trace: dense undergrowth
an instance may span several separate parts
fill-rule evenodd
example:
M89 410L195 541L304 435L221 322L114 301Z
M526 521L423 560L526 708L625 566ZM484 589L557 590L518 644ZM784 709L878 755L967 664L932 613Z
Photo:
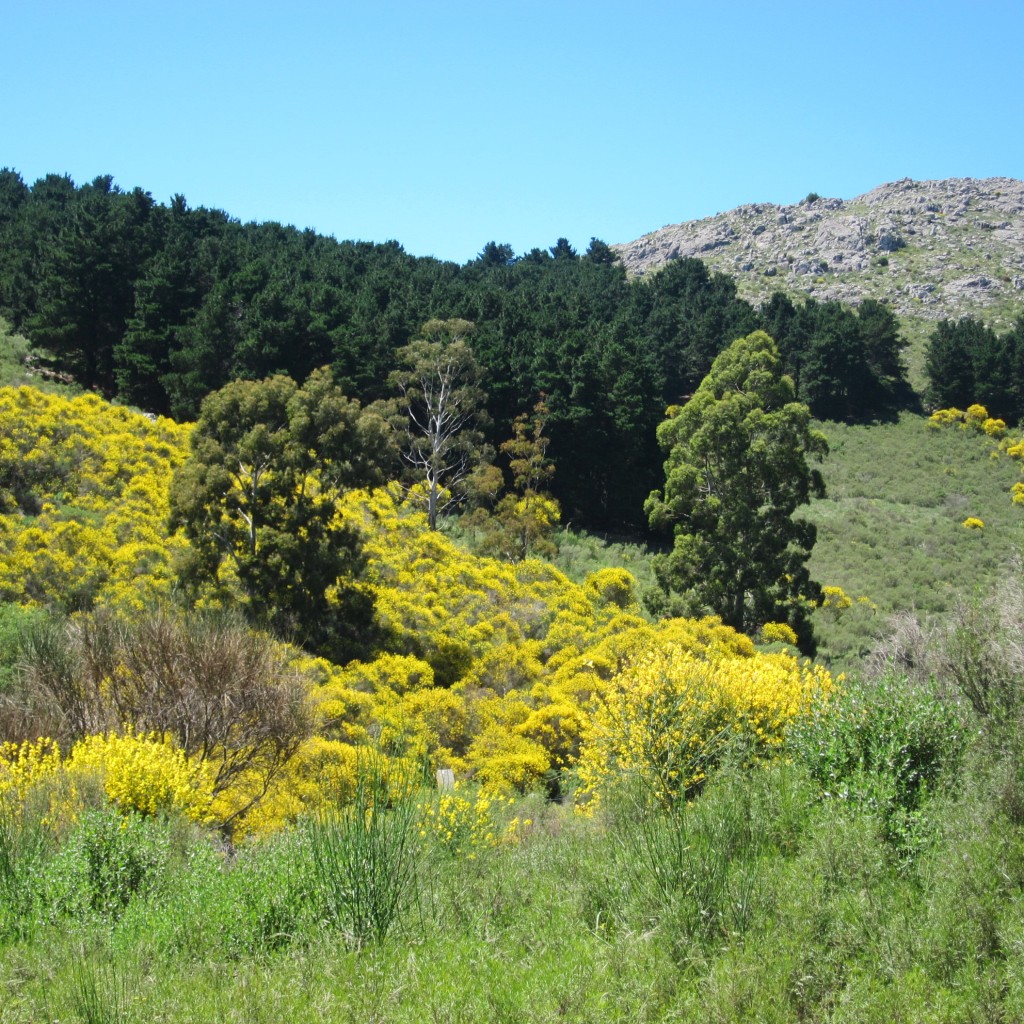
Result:
M1024 598L1005 578L1018 527L1010 493L1020 467L972 431L927 431L921 418L867 429L829 425L828 498L812 507L820 538L811 568L829 587L816 619L824 654L863 671L845 679L798 659L784 624L770 624L756 643L711 619L651 621L640 600L650 582L642 552L566 530L556 564L476 557L471 537L432 532L394 489L349 493L338 514L363 533L367 563L362 582L377 608L379 647L357 662L337 666L249 628L212 592L187 614L175 605L174 562L185 540L166 536L166 488L189 431L103 404L98 398L0 390L4 516L0 547L0 741L0 824L0 1021L375 1020L781 1021L1000 1020L1023 1016L1024 748L1019 739L1024 690L1019 644ZM903 608L922 613L893 631L887 614ZM450 769L458 785L438 788L438 771Z
M97 802L56 845L48 834L43 801L16 829L4 821L0 878L3 894L0 1021L305 1020L599 1021L1004 1020L1024 1012L1022 886L1024 882L1024 758L1014 731L985 726L983 737L967 742L980 720L892 678L868 692L853 692L839 717L792 739L791 757L749 768L739 750L693 801L670 808L652 806L652 793L637 777L624 779L597 815L586 818L536 795L495 806L474 793L393 792L379 812L380 777L370 765L361 792L345 812L317 816L230 854L179 816L125 814ZM444 803L463 803L462 818Z

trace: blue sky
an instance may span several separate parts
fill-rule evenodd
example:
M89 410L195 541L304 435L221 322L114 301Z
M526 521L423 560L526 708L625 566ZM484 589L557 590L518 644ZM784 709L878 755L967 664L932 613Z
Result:
M895 178L1024 176L1024 81L1018 63L1024 36L1024 4L1019 0L844 2L603 2L405 2L197 2L12 3L2 19L0 161L30 182L48 172L69 173L78 184L108 172L122 188L142 187L163 203L178 191L194 206L218 207L243 220L275 220L343 238L400 241L409 252L464 262L491 240L510 243L520 253L565 237L582 250L593 235L609 243L629 241L648 231L755 201L796 202L810 192L848 198Z

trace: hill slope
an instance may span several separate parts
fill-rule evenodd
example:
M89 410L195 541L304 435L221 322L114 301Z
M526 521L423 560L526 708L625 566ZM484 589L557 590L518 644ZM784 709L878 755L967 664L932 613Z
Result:
M612 246L631 273L644 275L676 257L693 256L703 260L713 269L736 277L743 297L757 303L776 291L855 304L867 297L887 301L899 316L934 320L974 315L997 327L1006 323L1024 303L1024 182L1012 178L962 179L918 182L908 179L883 185L851 200L811 196L796 205L780 206L769 203L746 204L713 217L664 227L629 243Z

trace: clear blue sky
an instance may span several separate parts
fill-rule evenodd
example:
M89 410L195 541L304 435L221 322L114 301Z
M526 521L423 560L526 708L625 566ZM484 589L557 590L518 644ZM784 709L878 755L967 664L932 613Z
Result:
M565 237L582 250L594 235L609 243L629 241L662 225L705 216L751 201L796 202L810 192L848 198L895 178L1024 176L1024 78L1019 70L1024 28L1023 0L692 2L516 0L507 3L400 0L312 2L108 0L101 4L11 1L2 17L0 163L19 171L29 184L47 172L68 173L78 184L108 172L122 188L142 187L163 203L180 191L193 206L219 207L242 220L275 220L343 238L400 241L410 253L466 261L491 240L511 243L518 254Z

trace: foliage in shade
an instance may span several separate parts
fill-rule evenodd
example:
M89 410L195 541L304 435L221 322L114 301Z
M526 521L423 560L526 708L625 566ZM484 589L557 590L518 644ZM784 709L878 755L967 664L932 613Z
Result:
M972 403L979 403L990 409L995 417L1014 423L1024 418L1024 387L1020 384L1024 367L1024 317L1020 317L1008 331L999 334L977 319L966 317L956 321L942 320L930 335L926 355L925 368L929 383L929 398L933 406L966 408Z
M345 397L326 369L314 372L300 389L289 377L277 376L258 382L236 382L207 397L192 437L192 458L176 473L171 490L171 525L182 529L191 546L181 568L181 580L195 599L207 592L229 602L237 594L250 618L338 660L351 655L367 642L372 609L353 583L362 569L359 535L336 521L335 507L345 489L383 482L393 456L385 422Z

